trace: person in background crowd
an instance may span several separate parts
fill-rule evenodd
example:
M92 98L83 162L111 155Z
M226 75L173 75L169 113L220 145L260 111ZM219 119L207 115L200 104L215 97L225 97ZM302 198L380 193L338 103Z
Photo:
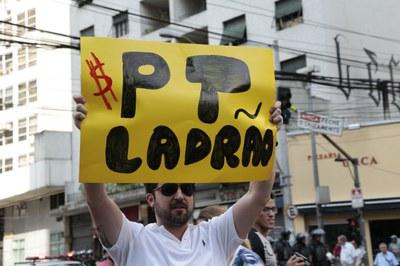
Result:
M305 233L297 233L295 239L296 237L296 241L292 248L293 250L293 252L297 252L301 254L306 257L310 262L310 251L307 245L307 237Z
M376 255L374 262L374 265L377 266L397 266L399 263L393 253L387 250L387 246L385 242L384 244L383 242L379 244L379 248L380 252Z
M309 247L311 260L311 264L314 266L326 266L330 265L330 263L326 255L327 253L327 249L323 243L322 244L321 239L322 237L325 233L323 229L317 228L319 229L314 229L311 233L311 237L312 237L308 247Z
M341 246L340 259L341 265L344 266L353 266L355 262L355 257L356 257L354 245L347 241L347 237L345 235L341 235L339 236L338 237L338 241Z
M276 255L278 263L279 266L284 266L289 259L294 253L290 244L289 243L289 238L292 232L288 231L283 231L282 230L280 239L275 243L274 247L274 251Z
M220 215L224 213L225 211L224 207L217 205L210 205L212 206L208 206L202 209L199 214L197 219L196 220L196 224L197 224L204 221L208 221L212 218Z
M267 201L264 207L257 217L253 227L249 233L248 238L251 248L263 261L266 266L277 266L277 260L275 255L271 244L267 237L268 233L275 227L275 218L278 210L277 209L272 194L271 199ZM286 263L287 266L297 266L304 265L304 260L295 256L291 256Z
M163 183L151 183L145 184L146 191L145 198L150 207L154 209L156 222L144 226L136 222L129 221L123 214L118 206L107 194L104 184L92 183L84 183L86 199L91 217L102 245L112 257L115 263L121 266L134 264L143 266L166 265L227 265L229 259L243 241L251 228L257 216L268 200L264 195L270 195L274 181L275 171L265 173L265 179L249 183L249 190L230 208L223 214L209 221L194 225L189 223L193 213L195 188L195 184ZM80 129L81 123L88 116L88 111L85 105L86 100L81 96L75 96L76 107L74 114L74 120L76 127ZM280 102L277 102L270 110L270 123L279 126L282 122ZM123 163L128 163L126 159Z
M337 241L333 249L333 258L332 263L336 266L340 266L340 258L341 246L338 240Z
M395 256L398 261L400 260L400 239L398 239L397 235L393 235L390 237L391 241L388 248Z
M359 266L364 265L364 257L366 253L365 249L361 244L360 240L353 240L352 243L355 249L355 266Z

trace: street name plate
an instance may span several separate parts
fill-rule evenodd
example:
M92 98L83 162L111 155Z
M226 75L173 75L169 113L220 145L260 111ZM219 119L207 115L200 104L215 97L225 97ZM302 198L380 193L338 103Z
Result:
M298 121L297 123L298 127L311 130L312 131L327 134L340 136L342 134L343 124L343 118L333 118L326 116L308 112L302 111L298 111Z

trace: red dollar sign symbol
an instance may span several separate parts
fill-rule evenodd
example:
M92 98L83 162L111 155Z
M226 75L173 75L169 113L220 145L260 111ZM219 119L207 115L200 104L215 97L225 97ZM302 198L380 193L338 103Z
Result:
M98 88L98 92L94 93L95 96L101 96L105 105L107 109L112 110L111 104L108 101L105 94L109 91L116 103L117 99L112 89L112 79L107 75L106 74L103 69L104 63L99 60L93 52L91 52L91 54L94 60L94 64L92 60L86 60L86 62L89 68L91 77L94 79ZM100 79L104 80L105 84L104 88L101 86ZM99 76L98 72L99 70L100 74Z

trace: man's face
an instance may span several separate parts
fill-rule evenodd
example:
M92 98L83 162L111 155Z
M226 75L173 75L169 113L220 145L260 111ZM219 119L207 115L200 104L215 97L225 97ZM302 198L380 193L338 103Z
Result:
M261 228L265 230L271 230L274 228L275 224L275 217L277 213L277 209L275 203L276 202L272 199L268 201L264 207L264 208L259 214L256 219L256 224Z
M179 186L175 193L171 195L165 195L164 191L160 186L166 184L160 184L157 186L161 189L157 189L153 192L154 194L154 200L152 206L154 209L158 222L163 225L169 227L179 227L187 224L193 213L193 194L190 196L184 193L184 192L188 193L186 187L183 189ZM184 186L188 186L188 184L181 184ZM170 187L170 191L174 191L174 189L171 190Z
M387 245L383 243L382 242L379 246L379 250L384 254L386 254L387 250Z

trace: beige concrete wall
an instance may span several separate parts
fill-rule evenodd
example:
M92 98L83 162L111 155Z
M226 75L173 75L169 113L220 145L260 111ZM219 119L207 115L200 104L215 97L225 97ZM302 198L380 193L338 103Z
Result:
M341 137L331 137L337 143L348 153L352 156L360 158L359 175L363 194L365 199L372 198L379 198L398 197L400 184L400 162L399 158L400 144L400 124L392 124L388 125L374 126L353 130L346 130ZM293 186L292 190L294 203L299 204L315 202L315 192L313 181L310 138L308 134L295 137L288 138L289 146L289 163ZM318 135L317 140L318 166L321 186L330 186L331 201L342 201L351 199L351 190L353 187L353 180L349 170L353 167L345 167L342 163L333 161L338 151L322 137Z

